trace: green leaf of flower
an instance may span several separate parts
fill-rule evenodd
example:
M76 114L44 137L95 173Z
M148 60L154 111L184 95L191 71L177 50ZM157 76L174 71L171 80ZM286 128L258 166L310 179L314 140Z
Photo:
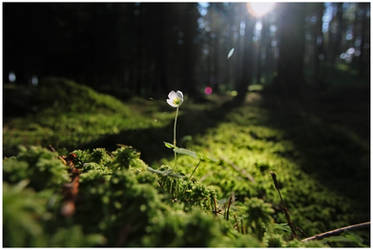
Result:
M188 155L194 158L198 158L197 153L193 151L183 148L181 148L175 147L174 150L176 153L181 154Z
M215 163L219 162L219 159L216 158L212 156L208 155L204 153L200 153L199 156L199 158L203 161L213 162Z
M170 143L166 142L164 142L165 146L168 148L174 148L174 145Z

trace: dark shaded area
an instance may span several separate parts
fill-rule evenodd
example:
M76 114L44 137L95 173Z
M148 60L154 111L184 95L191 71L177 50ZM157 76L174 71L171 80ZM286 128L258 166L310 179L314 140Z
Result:
M178 82L178 87L183 86L184 91L190 94L194 93L195 83L193 77L198 45L194 39L196 35L198 11L195 4L157 4L121 3L117 4L107 3L5 3L4 8L4 81L9 81L8 77L9 73L15 73L17 83L23 84L30 83L33 76L39 77L50 76L63 76L116 95L123 98L133 94L142 95L154 95L164 94L171 86L167 82Z
M332 89L321 96L311 91L302 99L290 99L280 98L271 92L265 93L263 105L270 113L269 125L286 132L286 137L293 142L304 158L300 165L305 172L310 174L330 189L353 200L359 209L357 214L361 221L370 219L369 209L370 205L370 108L370 87L364 84L357 84ZM301 157L290 154L284 157L296 160Z

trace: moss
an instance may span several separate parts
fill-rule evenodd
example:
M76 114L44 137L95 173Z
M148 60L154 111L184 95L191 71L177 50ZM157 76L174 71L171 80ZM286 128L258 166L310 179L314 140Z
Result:
M172 114L162 112L154 115L142 116L136 111L137 105L128 106L124 104L119 100L111 96L99 93L88 87L65 79L53 78L48 78L41 82L40 86L36 89L32 89L32 94L28 97L31 101L30 107L24 107L31 110L31 111L19 117L16 116L8 122L4 128L4 154L9 156L19 153L18 145L25 145L27 146L34 145L46 146L51 145L61 152L65 147L69 151L73 150L79 145L84 145L97 141L103 137L109 135L118 136L121 132L132 129L164 126L167 121L172 117ZM116 148L114 143L111 148ZM18 92L22 93L21 88Z
M24 180L29 180L25 193L19 196L18 202L28 195L37 203L28 211L35 220L29 224L42 228L38 237L29 232L20 237L23 245L49 246L53 245L71 246L66 236L69 232L79 235L75 241L82 246L159 246L272 247L314 247L336 246L342 244L333 241L303 243L295 240L290 241L290 232L288 227L275 228L288 222L281 208L282 203L269 173L276 172L281 194L287 205L292 221L308 236L369 219L369 203L367 198L369 179L369 147L356 131L342 122L349 120L335 108L332 115L339 125L291 101L271 99L269 103L252 103L237 107L215 106L216 101L205 104L192 104L185 106L180 117L178 134L185 135L186 140L177 140L204 157L193 177L188 179L199 160L185 155L180 155L175 167L172 153L163 147L162 141L170 141L173 115L166 103L137 99L125 104L119 101L68 81L51 80L36 97L51 101L51 107L40 105L38 112L7 121L4 128L4 145L5 155L16 155L4 159L4 179L10 190ZM75 214L72 220L64 219L59 212L64 199L61 186L70 181L68 170L54 153L39 147L17 147L21 144L30 145L52 145L60 152L77 154L73 164L81 171L80 182ZM369 241L369 235L362 232L362 240L348 243L357 246ZM17 230L29 230L21 227L14 229L7 223L8 236ZM59 91L54 98L46 96L54 86ZM38 206L43 206L41 214L45 213L50 217L40 220ZM228 200L233 195L234 199L227 219ZM140 159L140 153L153 161L146 163ZM20 204L18 210L21 215L27 211ZM117 144L131 142L135 148ZM94 240L90 241L88 235L92 235ZM14 225L23 224L16 220Z
M3 163L4 179L12 183L15 183L25 179L30 180L30 186L39 191L46 188L53 188L54 190L58 190L62 184L69 181L68 167L63 164L57 157L57 154L49 151L49 150L39 147L32 146L28 148L20 147L20 153L14 157L6 158Z
M277 247L284 247L285 242L284 241L282 238L282 236L277 234L269 234L264 237L264 241L267 247L272 247L270 248Z
M42 148L32 147L28 149L24 148L18 156L5 160L7 172L5 180L13 180L13 185L5 183L5 209L7 217L5 231L6 241L9 246L88 246L92 245L119 246L212 246L227 233L221 227L220 222L215 220L210 208L210 197L214 195L213 191L202 185L183 178L173 179L176 188L164 189L159 184L165 186L168 179L146 170L146 164L139 159L139 154L130 147L122 146L112 152L107 152L103 149L83 150L77 150L69 155L75 154L73 162L76 167L80 169L78 195L75 201L75 208L73 220L63 217L60 213L64 200L63 193L58 197L54 196L53 190L61 190L63 184L70 182L69 178L60 183L55 181L67 174L66 168L58 158L56 154ZM50 176L49 181L55 185L37 186L23 177L32 177L32 173L24 173L24 168L28 169L43 168L45 159L55 163L54 169L62 166L65 172L51 171L55 176ZM18 188L16 180L21 180L31 188L26 190ZM21 190L18 196L13 196L14 190ZM20 161L20 167L15 167L13 171L9 171L11 166L17 166ZM15 214L19 212L19 220ZM152 237L146 236L151 232ZM19 233L20 237L14 237Z

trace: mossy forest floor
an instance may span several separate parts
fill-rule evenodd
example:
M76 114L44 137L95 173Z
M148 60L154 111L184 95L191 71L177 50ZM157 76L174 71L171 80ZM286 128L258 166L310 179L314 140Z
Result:
M329 230L370 220L370 106L369 85L361 83L333 86L319 94L308 92L295 99L280 98L270 91L249 92L244 104L236 105L229 95L212 95L200 104L186 98L180 109L177 131L178 146L194 151L198 156L178 155L175 165L172 150L164 146L164 142L172 142L174 111L164 100L133 98L123 102L111 96L98 93L89 88L62 79L49 79L37 87L4 86L4 124L3 128L4 172L3 196L4 246L192 246L245 247L370 246L369 229L353 231L319 241L301 242L299 240ZM292 238L279 195L274 186L271 172L276 174L280 190L296 229L297 239ZM79 184L74 190L74 179L77 175ZM68 205L69 201L74 208L70 211ZM58 151L52 153L50 145Z

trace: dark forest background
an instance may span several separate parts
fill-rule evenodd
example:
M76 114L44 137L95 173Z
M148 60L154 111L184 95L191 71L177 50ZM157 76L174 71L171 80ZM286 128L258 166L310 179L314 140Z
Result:
M235 90L242 95L250 84L272 84L281 92L296 95L305 86L320 90L327 88L337 69L353 70L362 77L369 79L370 57L370 3L277 3L272 11L260 18L248 10L247 3L51 3L3 3L3 30L4 44L3 50L4 82L15 82L21 84L37 84L44 76L56 76L65 77L114 95L123 98L135 95L157 97L164 96L172 89L178 89L196 98L206 86L211 86L215 93ZM235 53L228 59L228 53L233 48Z

